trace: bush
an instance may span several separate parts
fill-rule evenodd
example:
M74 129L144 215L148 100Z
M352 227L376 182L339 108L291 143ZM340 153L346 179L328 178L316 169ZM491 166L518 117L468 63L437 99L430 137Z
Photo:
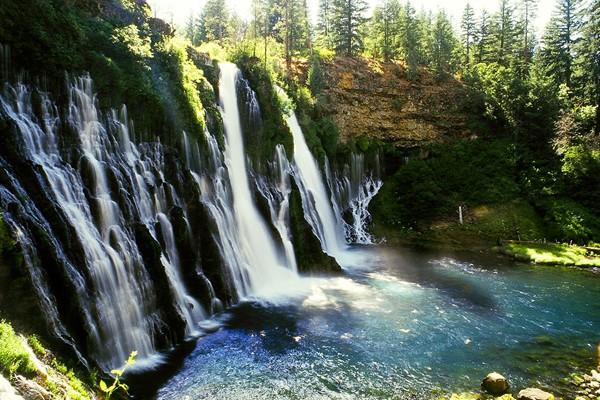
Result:
M552 239L563 241L572 241L580 244L584 244L592 240L596 240L600 235L600 218L594 215L586 208L573 200L566 198L562 198L548 197L538 202L537 205L544 217L549 229L549 233Z
M29 357L29 353L24 344L21 338L16 335L11 325L3 320L0 323L0 371L11 376L17 373L27 375L35 371L35 367Z

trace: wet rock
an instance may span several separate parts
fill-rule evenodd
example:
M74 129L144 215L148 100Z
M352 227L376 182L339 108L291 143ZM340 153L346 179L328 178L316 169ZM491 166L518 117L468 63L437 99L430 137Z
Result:
M41 400L50 399L54 397L53 395L37 383L33 381L27 379L21 375L17 375L13 380L14 387L21 393L23 399L28 400Z
M23 397L20 396L12 386L9 381L5 379L1 374L0 376L0 399L5 400L23 400Z
M528 388L520 391L517 398L519 400L554 400L554 396L552 394L536 388Z
M500 395L504 393L508 390L509 386L507 378L496 372L492 372L485 377L481 385L482 389L489 393L493 395Z

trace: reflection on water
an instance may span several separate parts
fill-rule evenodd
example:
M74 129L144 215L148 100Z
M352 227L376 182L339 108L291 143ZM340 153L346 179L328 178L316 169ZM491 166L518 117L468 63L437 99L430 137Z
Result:
M180 371L161 388L156 397L163 399L180 399L187 395L194 399L250 399L265 398L296 399L344 399L431 398L442 392L477 390L482 377L494 369L508 376L515 390L529 384L549 388L556 394L567 394L557 378L565 378L577 368L591 368L594 364L600 326L600 277L587 271L520 265L490 256L448 256L382 247L355 249L344 276L329 278L306 278L297 292L286 298L253 300L242 303L214 319L220 328L199 340L194 351L186 358Z

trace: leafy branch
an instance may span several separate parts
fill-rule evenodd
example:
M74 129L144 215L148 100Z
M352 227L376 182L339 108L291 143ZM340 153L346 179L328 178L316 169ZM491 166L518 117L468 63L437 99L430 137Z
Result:
M118 389L123 389L126 393L129 388L126 384L121 382L121 378L127 368L135 364L135 358L139 352L133 351L129 356L123 368L121 369L113 369L110 373L115 375L115 379L111 386L109 386L101 379L99 383L100 388L106 395L106 400L110 399L111 395Z

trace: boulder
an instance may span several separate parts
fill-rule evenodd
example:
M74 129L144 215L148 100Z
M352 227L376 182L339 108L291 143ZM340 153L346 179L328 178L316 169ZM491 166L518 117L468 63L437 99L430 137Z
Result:
M11 385L9 381L5 379L1 374L0 377L0 399L5 400L24 400L16 391Z
M520 400L554 400L554 396L552 394L536 388L529 388L521 390L518 394L517 399Z
M508 390L509 386L507 378L496 372L492 372L486 376L482 382L481 386L483 390L493 395L502 395Z

